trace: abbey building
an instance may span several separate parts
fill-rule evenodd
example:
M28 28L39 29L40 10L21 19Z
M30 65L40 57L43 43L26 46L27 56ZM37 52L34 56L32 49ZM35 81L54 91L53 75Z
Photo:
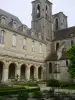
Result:
M72 46L75 41L75 27L72 27L68 28L67 17L63 12L60 12L54 15L52 15L52 4L50 1L46 0L34 0L36 1L32 1L32 16L31 29L30 29L19 20L19 18L7 12L0 9L0 81L3 82L7 82L14 78L18 75L19 76L19 80L48 80L52 78L55 79L62 81L63 78L64 80L65 81L69 81L69 74L67 71L68 67L67 67L69 62L66 55L66 51Z

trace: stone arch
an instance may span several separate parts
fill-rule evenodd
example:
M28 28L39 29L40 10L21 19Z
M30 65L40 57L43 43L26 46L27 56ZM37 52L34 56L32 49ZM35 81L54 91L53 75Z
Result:
M22 64L20 70L20 78L22 79L26 79L26 70L27 66L24 64Z
M58 30L58 23L59 21L57 17L55 20L55 29Z
M4 63L1 61L0 62L0 82L2 80L3 74Z
M15 79L16 69L17 67L15 63L11 63L9 66L9 68L8 79Z
M38 79L41 79L42 78L43 68L40 66L38 69Z
M30 79L34 79L35 77L34 78L35 72L35 66L33 64L30 68Z

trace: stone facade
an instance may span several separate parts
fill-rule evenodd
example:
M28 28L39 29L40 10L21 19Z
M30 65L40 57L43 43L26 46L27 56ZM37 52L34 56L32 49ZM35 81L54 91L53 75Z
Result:
M70 76L68 72L67 73L68 67L67 68L69 61L67 57L66 56L66 51L72 46L75 41L75 27L68 28L67 21L67 16L62 13L64 12L60 12L56 14L52 15L52 3L47 0L36 0L32 2L32 23L31 21L32 26L30 30L26 25L23 25L21 21L15 16L4 11L0 9L0 81L5 82L9 81L8 80L14 79L18 76L17 75L19 76L19 80L26 80L35 79L39 81L40 80L48 80L53 78L62 81L68 81L70 80Z

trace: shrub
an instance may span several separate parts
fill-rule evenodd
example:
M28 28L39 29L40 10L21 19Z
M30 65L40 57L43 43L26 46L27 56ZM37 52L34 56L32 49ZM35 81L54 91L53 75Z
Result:
M29 97L28 92L23 92L25 93L20 93L18 96L18 100L27 100Z
M61 84L60 87L63 88L75 88L75 83L65 82L61 82L63 83L59 83Z
M34 88L30 89L20 88L12 88L10 89L4 89L2 90L1 88L0 92L0 96L8 95L17 94L25 92L35 92L40 90L40 88Z
M21 84L21 86L28 86L32 87L33 86L38 86L37 83L27 83L25 84Z
M43 95L42 92L38 91L33 93L33 98L40 99L44 96Z
M58 80L50 79L52 80L47 81L47 86L54 87L60 87L60 84Z
M50 97L54 97L54 89L50 89L48 92L48 96Z

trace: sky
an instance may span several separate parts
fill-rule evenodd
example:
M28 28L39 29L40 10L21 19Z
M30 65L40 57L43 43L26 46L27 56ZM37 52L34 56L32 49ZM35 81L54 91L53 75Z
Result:
M20 19L23 24L26 24L30 29L31 25L31 21L32 17L31 18L32 8L32 4L30 3L34 0L0 0L0 9L2 9L16 16ZM75 19L74 21L75 17L75 0L48 0L51 1L53 3L52 10L53 14L57 13L61 11L62 12L67 16L68 16L68 25L69 27L74 26L75 26Z

